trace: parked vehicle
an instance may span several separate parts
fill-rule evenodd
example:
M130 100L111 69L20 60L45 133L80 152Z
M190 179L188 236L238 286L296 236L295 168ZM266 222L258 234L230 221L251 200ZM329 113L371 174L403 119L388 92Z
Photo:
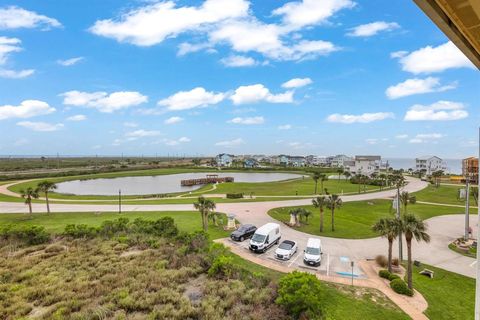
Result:
M273 223L267 223L256 230L252 237L250 240L249 250L256 252L265 252L272 246L279 243L281 237L280 228L279 224Z
M305 250L304 251L304 263L308 265L319 266L320 266L323 252L322 253L322 249L321 240L316 238L309 238L307 242L307 245Z
M289 240L285 240L280 243L279 247L275 250L275 256L277 259L284 260L289 260L297 251L297 243L294 241Z
M250 224L244 224L246 225L241 225L238 229L232 232L230 236L232 240L237 241L243 242L246 239L251 238L257 229L254 225Z

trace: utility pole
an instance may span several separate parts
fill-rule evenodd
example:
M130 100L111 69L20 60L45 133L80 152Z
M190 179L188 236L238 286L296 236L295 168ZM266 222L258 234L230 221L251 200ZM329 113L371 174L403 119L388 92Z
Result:
M123 213L122 212L121 203L121 189L119 189L119 214Z
M470 230L469 221L469 208L470 186L469 175L467 172L466 181L466 198L465 217L465 230L464 239L466 242L469 238L469 228Z
M400 181L397 181L397 192L396 199L397 197L396 206L396 215L397 219L401 219L400 206L400 187L399 185ZM399 247L399 261L403 261L403 256L402 237L402 233L403 232L399 231L398 239Z

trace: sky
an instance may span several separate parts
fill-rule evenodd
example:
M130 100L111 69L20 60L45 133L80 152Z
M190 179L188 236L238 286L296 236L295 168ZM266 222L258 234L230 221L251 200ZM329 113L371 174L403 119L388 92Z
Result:
M174 155L212 155L224 152L236 154L290 154L294 155L377 154L387 157L411 158L433 154L446 158L459 158L477 154L480 98L480 73L412 1L345 0L259 1L235 0L164 1L72 0L68 1L0 0L0 154L5 155Z

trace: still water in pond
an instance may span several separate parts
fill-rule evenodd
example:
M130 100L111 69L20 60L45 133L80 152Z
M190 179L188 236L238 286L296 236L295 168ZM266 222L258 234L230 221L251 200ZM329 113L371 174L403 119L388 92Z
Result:
M158 194L193 191L201 187L201 185L191 186L180 186L180 180L205 178L207 174L217 174L211 172L209 173L188 173L167 175L128 177L124 177L108 179L75 180L58 183L57 193L80 195L117 195L120 189L123 195L135 195ZM297 178L301 178L302 175L286 173L252 173L227 172L223 173L217 173L219 177L233 177L236 182L248 182L252 183L259 182L271 182Z

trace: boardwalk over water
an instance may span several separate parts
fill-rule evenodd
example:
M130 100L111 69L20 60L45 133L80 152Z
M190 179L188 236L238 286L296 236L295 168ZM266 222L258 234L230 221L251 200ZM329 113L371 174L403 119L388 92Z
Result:
M213 175L207 175L206 178L191 179L181 180L181 186L187 186L202 185L215 183L234 182L234 178L232 177L220 177L215 174L211 174Z

